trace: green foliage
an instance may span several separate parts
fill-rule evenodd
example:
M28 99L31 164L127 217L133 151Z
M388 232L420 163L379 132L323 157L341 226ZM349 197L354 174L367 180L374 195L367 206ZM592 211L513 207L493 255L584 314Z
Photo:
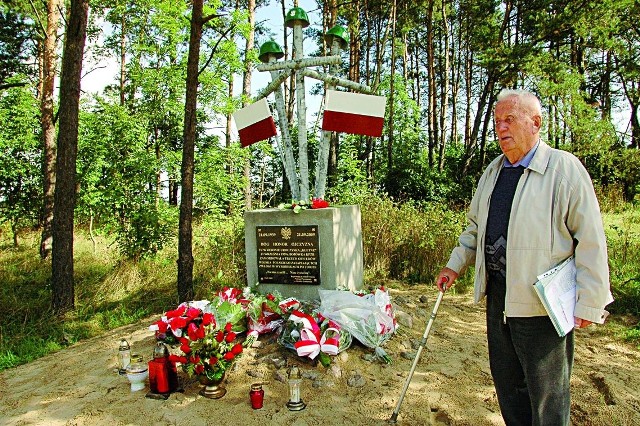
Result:
M221 148L216 142L204 147L199 154L197 163L195 164L194 191L195 208L204 213L215 213L241 209L243 205L244 197L243 190L246 185L242 169L250 151L241 148L239 144L235 144L228 148Z
M629 313L640 316L640 212L632 208L616 214L604 213L605 233L606 231L610 269L610 277L613 295L615 300L609 310L616 313Z
M120 262L118 254L113 249L109 241L98 235L96 249L82 231L77 229L74 241L76 265L75 275L76 287L76 310L60 318L55 316L50 307L50 266L45 262L41 262L38 255L39 232L25 233L25 244L18 248L10 248L4 238L0 243L0 302L0 309L11 314L4 317L0 328L0 370L25 363L84 339L102 334L108 330L137 321L153 313L159 313L175 304L177 300L175 293L175 261L165 261L172 253L167 252L159 259L136 262Z
M365 269L372 278L401 280L416 283L433 282L439 271L445 264L452 249L457 243L457 237L464 228L464 214L452 211L437 203L409 203L395 204L389 199L371 195L362 206L362 228L365 264Z
M194 266L194 284L197 289L205 286L209 291L227 286L243 286L246 281L246 274L244 242L244 223L241 211L235 211L231 214L227 215L216 213L206 215L194 228L194 256L197 260Z
M338 166L336 176L330 181L326 191L326 199L330 200L334 203L347 205L350 204L363 204L366 200L369 194L368 183L362 162L357 158L356 137L346 137L341 141L339 153Z
M0 85L5 84L16 84L28 80L24 74L34 71L34 67L29 65L29 58L31 54L28 49L29 44L28 41L31 29L27 19L19 14L12 11L6 6L3 3L0 7ZM20 77L17 79L11 79L11 77Z
M156 207L150 203L143 205L137 204L127 212L126 219L116 230L116 240L121 253L129 259L137 260L158 253L171 239L177 229L178 215L177 208L169 206L162 200Z
M31 226L38 222L42 176L41 173L39 140L38 109L36 100L28 87L15 87L0 92L0 160L0 223L7 220L10 224L15 235L22 226Z
M149 148L147 141L144 118L131 114L125 107L99 100L99 106L91 113L86 113L82 115L79 142L79 165L78 180L81 182L77 208L82 219L94 215L104 227L115 231L116 240L122 254L128 258L137 260L156 253L163 247L172 236L177 228L177 212L158 197L155 187L160 167L153 152Z
M640 150L623 148L613 149L606 153L602 162L603 166L602 180L606 180L610 183L616 184L621 187L624 197L624 201L630 202L639 201L637 198L640 193Z
M393 104L393 117L386 117L393 120L393 130L392 163L381 163L377 170L376 181L384 183L384 191L392 197L403 200L410 198L419 200L423 199L423 188L420 188L421 173L430 166L424 162L427 157L425 149L425 136L421 129L420 109L415 101L408 94L406 81L400 76L396 76L394 81ZM386 96L390 97L390 76L386 75L381 82L381 89ZM388 144L380 149L382 158L388 158ZM388 136L388 129L385 128L384 133ZM387 112L391 111L388 105Z
M640 324L628 329L623 332L623 336L625 340L636 343L640 342Z

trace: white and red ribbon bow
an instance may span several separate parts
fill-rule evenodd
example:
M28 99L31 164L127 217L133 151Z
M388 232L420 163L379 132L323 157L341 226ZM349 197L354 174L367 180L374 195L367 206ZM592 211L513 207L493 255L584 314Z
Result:
M324 332L320 341L321 351L329 355L337 355L339 350L340 332L340 326L333 321L329 321L329 326Z
M318 340L318 335L314 334L310 329L303 328L300 332L300 340L294 344L294 346L297 352L298 356L307 356L311 359L315 359L316 356L318 356L321 350L321 346Z
M320 352L330 355L337 355L339 348L340 326L331 320L327 329L321 335L321 330L314 318L309 315L296 310L291 313L289 319L295 323L303 325L300 331L300 339L294 345L299 356L307 356L312 359L318 356Z
M321 351L320 340L320 336L321 330L314 318L310 315L297 310L295 310L290 314L289 319L296 324L302 325L302 329L300 331L300 340L294 344L294 346L299 356L307 356L313 360Z

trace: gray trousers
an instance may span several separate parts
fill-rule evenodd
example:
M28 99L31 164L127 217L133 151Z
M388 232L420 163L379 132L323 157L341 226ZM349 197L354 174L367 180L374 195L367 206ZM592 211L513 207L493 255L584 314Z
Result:
M570 377L573 363L574 343L573 331L563 338L559 337L548 317L508 318L504 323L504 291L499 284L491 286L491 290L487 297L487 332L490 367L503 419L507 426L563 426L570 424Z

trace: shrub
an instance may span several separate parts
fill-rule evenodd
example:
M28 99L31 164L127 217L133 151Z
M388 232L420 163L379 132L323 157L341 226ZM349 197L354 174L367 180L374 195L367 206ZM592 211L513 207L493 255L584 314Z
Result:
M137 204L128 211L125 218L116 229L116 240L121 253L129 259L137 260L154 255L162 249L171 239L177 226L177 218L178 210L160 201L157 207L152 204Z
M612 291L615 300L608 309L612 312L619 313L629 313L640 316L640 212L634 209L629 209L620 213L603 215L607 240Z
M362 226L365 266L368 275L375 278L402 280L412 283L432 283L440 270L446 263L452 249L457 243L457 238L464 227L464 213L453 211L438 203L405 203L397 205L391 199L372 196L362 207Z
M208 292L217 290L225 286L242 287L246 286L246 266L244 240L244 223L241 211L227 215L216 213L211 213L203 217L194 227L194 237L193 244L196 261L194 268L194 285L196 293L208 296Z

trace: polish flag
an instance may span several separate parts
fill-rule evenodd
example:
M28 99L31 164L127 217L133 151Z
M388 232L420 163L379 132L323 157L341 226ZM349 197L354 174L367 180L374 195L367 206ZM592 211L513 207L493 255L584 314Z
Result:
M331 90L327 90L326 95L326 104L323 116L322 129L328 131L334 131L369 136L378 137L382 135L386 100L384 96L379 96L360 94Z
M246 147L254 143L271 137L277 135L275 124L265 97L264 98L244 108L233 113L236 125L238 129L241 145L242 147Z

